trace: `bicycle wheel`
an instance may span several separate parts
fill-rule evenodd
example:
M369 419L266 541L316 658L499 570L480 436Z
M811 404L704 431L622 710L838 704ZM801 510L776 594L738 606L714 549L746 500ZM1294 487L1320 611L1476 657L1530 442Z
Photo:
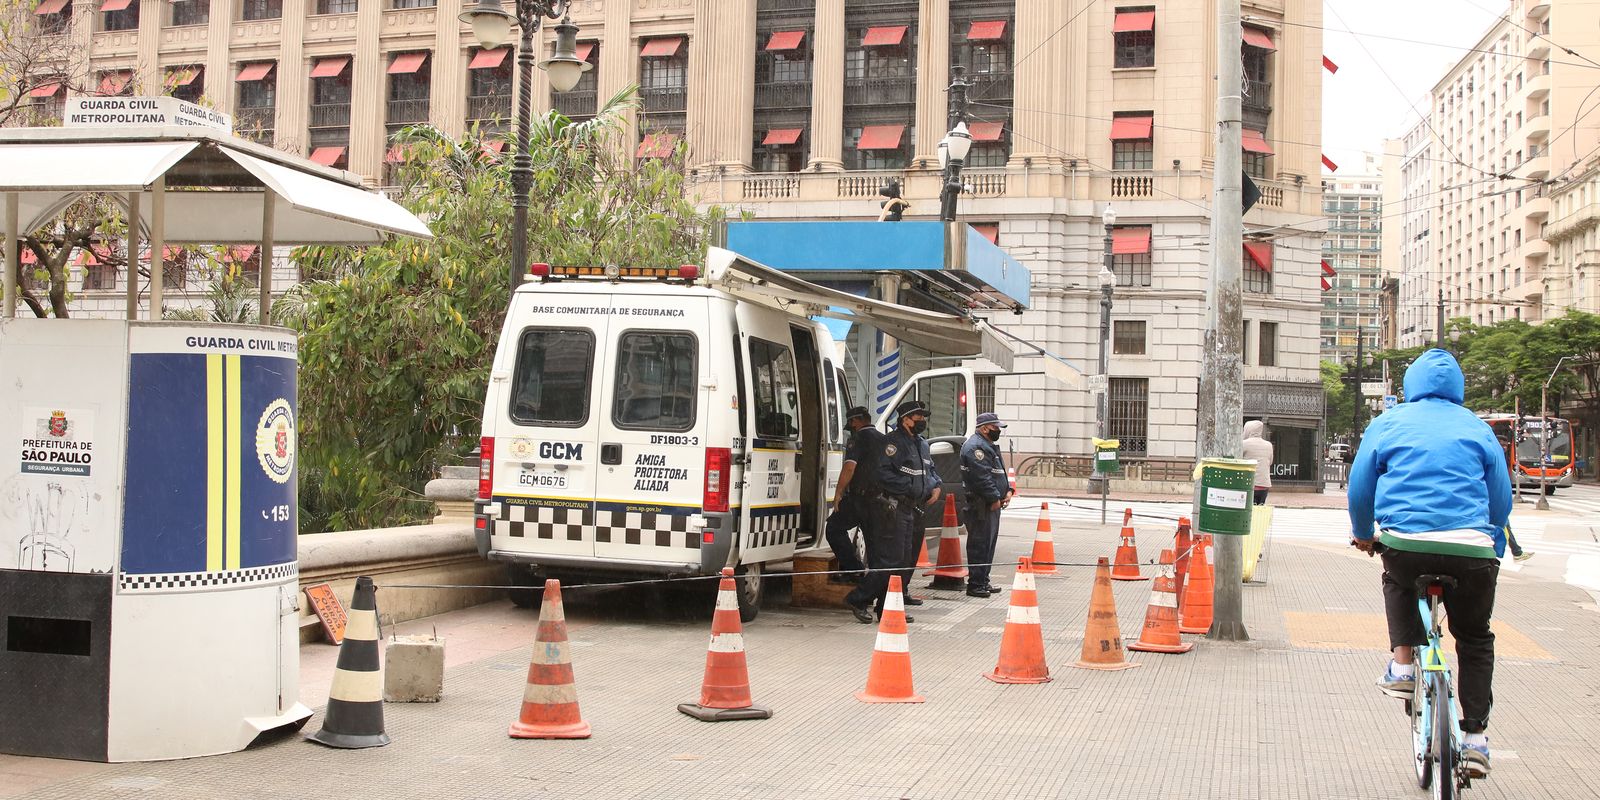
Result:
M1418 679L1412 699L1406 701L1406 708L1410 718L1415 773L1418 787L1425 790L1430 788L1433 772L1433 763L1431 749L1432 720L1429 713L1430 705L1426 696L1429 691L1428 682Z
M1452 715L1452 702L1448 680L1448 673L1442 672L1429 673L1429 682L1432 686L1432 755L1431 761L1434 774L1432 797L1436 800L1453 800L1457 797L1456 770L1458 756L1453 732Z

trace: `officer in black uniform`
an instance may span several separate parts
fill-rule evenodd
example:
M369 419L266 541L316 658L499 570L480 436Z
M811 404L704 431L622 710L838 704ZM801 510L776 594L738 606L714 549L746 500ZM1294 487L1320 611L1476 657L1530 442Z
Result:
M1000 511L1008 504L1012 494L1003 458L996 444L1005 425L994 412L984 412L977 416L975 433L964 443L961 453L961 468L966 496L967 558L969 565L967 595L977 597L987 597L1001 590L989 582L1001 518Z
M929 414L925 403L908 399L897 408L898 418L895 429L884 437L877 473L884 500L878 506L881 515L876 538L883 544L885 564L891 568L900 567L903 588L909 580L918 551L919 540L925 531L924 517L928 506L939 500L942 482L934 466L928 443L921 435L926 429ZM883 599L887 590L889 572L872 572L861 585L870 589L881 615Z
M870 510L881 492L877 484L876 464L881 452L883 433L872 427L869 410L861 405L848 410L846 422L852 433L846 452L834 499L834 510L827 520L826 540L837 558L840 571L847 573L859 573L865 569L850 535L852 529L859 527L868 546L873 545L870 531L872 522ZM857 583L861 575L830 575L830 581L837 583Z

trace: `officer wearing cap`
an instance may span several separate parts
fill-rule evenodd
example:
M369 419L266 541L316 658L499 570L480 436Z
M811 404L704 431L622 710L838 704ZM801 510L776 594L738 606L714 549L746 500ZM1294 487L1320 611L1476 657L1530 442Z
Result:
M872 547L870 508L881 492L877 484L876 467L884 434L872 427L868 409L857 405L847 412L846 423L852 433L844 458L843 466L833 500L834 510L827 520L826 539L838 560L839 568L844 573L860 573L865 567L858 555L850 533L851 529L860 527L868 547ZM830 576L831 582L854 583L861 577L848 575Z
M967 595L977 597L987 597L1000 591L989 579L998 536L1001 510L1008 504L1012 494L1004 462L997 443L1006 424L992 411L978 414L975 433L964 443L961 453L961 468L966 496L965 512L968 535L966 552L969 569Z
M876 533L887 554L884 559L887 564L900 567L903 586L910 580L925 527L923 520L927 506L939 500L942 481L934 466L928 442L921 436L926 430L929 412L922 401L906 400L896 410L898 418L894 430L884 437L876 474L885 499L880 505L880 530ZM872 572L862 586L870 589L880 612L888 581L888 572Z

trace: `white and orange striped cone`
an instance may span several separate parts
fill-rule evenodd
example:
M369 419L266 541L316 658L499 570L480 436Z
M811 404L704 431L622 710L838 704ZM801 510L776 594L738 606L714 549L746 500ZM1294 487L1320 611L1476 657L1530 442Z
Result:
M771 709L753 705L749 680L733 572L732 568L723 568L707 655L700 702L679 704L678 711L704 721L718 721L771 718Z
M859 701L870 703L922 703L926 699L914 692L912 678L908 631L905 615L900 575L891 575L889 581L873 655L865 688L854 694Z
M1052 526L1048 508L1048 502L1042 502L1036 529L1036 535L1030 559L1034 566L1033 575L1057 575L1058 571L1054 564L1056 559L1053 545Z
M1017 486L1017 475L1014 467L1008 467L1007 472L1009 487L1014 497L1021 497L1020 491Z
M1131 650L1174 654L1187 652L1193 648L1194 644L1182 642L1178 626L1178 614L1175 590L1174 557L1171 550L1162 550L1158 574L1153 583L1151 596L1143 629L1139 640L1127 647Z
M943 513L943 523L939 540L938 563L935 569L925 574L931 574L934 578L929 588L942 589L963 589L963 581L969 574L968 568L963 565L963 549L960 537L960 526L954 495L946 495Z
M509 736L513 738L535 738L554 739L587 738L591 735L590 726L581 719L570 655L559 581L550 578L546 583L535 642L519 718L510 725Z
M1131 581L1149 580L1148 576L1141 575L1135 532L1131 524L1132 508L1125 508L1124 518L1121 534L1121 542L1114 555L1114 562L1110 576L1112 580Z
M997 667L983 676L994 682L1008 684L1036 684L1050 681L1049 669L1045 658L1041 622L1031 561L1024 557L1019 562L1014 578Z
M1109 565L1105 557L1100 557L1097 565L1085 631L1079 660L1072 665L1077 668L1106 671L1116 671L1140 667L1139 663L1126 661L1120 626L1117 617Z
M1181 597L1179 630L1183 633L1196 634L1208 633L1214 618L1213 609L1214 573L1210 563L1212 552L1210 535L1200 534L1196 538L1187 584Z
M356 582L321 730L306 737L310 741L336 748L353 749L385 746L391 742L384 728L382 687L383 679L379 645L380 633L375 600L375 587L371 577L359 576Z

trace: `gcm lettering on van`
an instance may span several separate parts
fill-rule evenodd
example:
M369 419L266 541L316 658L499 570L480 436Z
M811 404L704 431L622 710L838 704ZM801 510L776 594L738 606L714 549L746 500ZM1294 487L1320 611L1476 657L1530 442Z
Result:
M538 458L549 460L567 460L582 461L583 443L559 442L540 442L538 449Z

